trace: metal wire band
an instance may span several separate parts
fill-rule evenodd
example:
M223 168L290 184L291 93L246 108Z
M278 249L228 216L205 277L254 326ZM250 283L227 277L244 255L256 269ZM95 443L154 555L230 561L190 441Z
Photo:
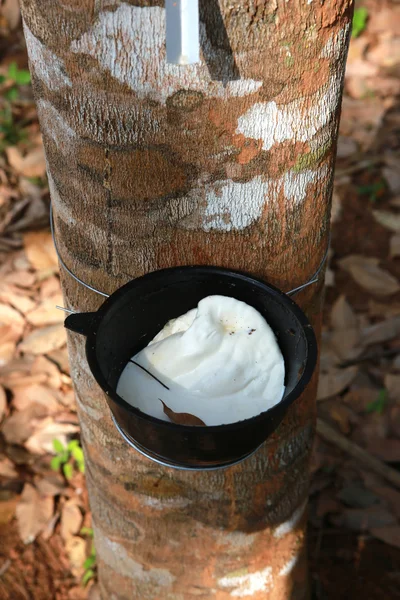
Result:
M224 469L240 463L250 457L257 451L259 447L257 448L247 456L230 464L213 467L185 467L169 463L146 453L144 449L138 446L131 437L126 434L118 423L113 415L111 415L114 425L121 436L128 445L145 457L163 466L179 470L193 471L216 470ZM52 205L50 202L50 223L51 233L55 249L59 262L62 267L74 280L82 285L86 288L106 298L110 297L109 295L87 284L73 273L64 262L62 258L56 243L53 216ZM295 288L287 293L290 297L312 284L316 283L327 259L330 243L330 236L325 253L321 262L318 268L309 281L302 285ZM74 311L61 307L56 307L69 313L74 313Z
M114 425L121 436L127 444L138 452L143 456L161 465L178 470L189 471L212 471L224 469L234 466L253 456L263 444L259 446L249 454L239 459L227 464L215 466L203 466L199 467L191 466L183 466L168 462L156 457L145 451L145 449L138 445L121 427L112 413L111 416Z
M61 266L74 280L82 285L89 290L102 296L108 299L109 295L101 291L86 283L73 273L64 262L62 258L56 242L55 235L52 205L50 202L50 223L51 233L56 253ZM289 296L293 296L308 286L318 282L320 273L323 269L327 259L330 246L330 235L329 238L328 243L323 257L320 264L315 272L309 280L305 283L285 293Z
M109 295L87 284L82 280L75 275L67 266L64 262L62 258L56 242L55 235L53 216L52 203L50 203L50 226L52 238L54 246L59 262L62 267L74 280L82 285L88 289L108 299Z

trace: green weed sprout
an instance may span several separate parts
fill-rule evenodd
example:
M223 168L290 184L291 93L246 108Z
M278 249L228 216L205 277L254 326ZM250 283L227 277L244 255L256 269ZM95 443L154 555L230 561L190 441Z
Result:
M92 580L96 575L96 552L93 541L93 528L83 527L80 532L81 535L85 535L92 538L91 550L89 555L86 559L83 564L84 573L82 577L82 584L85 588L91 579Z
M53 447L56 453L56 454L51 460L50 466L52 470L59 471L61 467L66 479L71 479L74 471L74 465L81 473L85 473L84 458L82 449L78 440L71 440L66 447L57 439L53 439Z

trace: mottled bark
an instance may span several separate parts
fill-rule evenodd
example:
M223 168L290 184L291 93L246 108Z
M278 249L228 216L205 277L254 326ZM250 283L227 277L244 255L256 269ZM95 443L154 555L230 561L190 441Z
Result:
M326 2L315 0L204 0L201 4L201 64L181 67L165 63L165 18L162 0L21 0L32 75L47 158L58 243L66 264L82 279L109 293L130 279L157 268L181 264L216 264L248 271L288 290L307 280L319 264L327 245L333 168L345 61L353 0ZM99 564L100 585L104 599L179 600L198 598L304 599L307 594L305 532L308 465L314 429L315 381L294 405L276 434L251 458L236 467L209 473L188 473L157 466L127 447L113 428L107 406L85 363L83 338L70 335L70 356L80 415ZM102 300L63 273L63 287L67 305L78 311L95 310ZM318 330L321 309L321 283L298 295L298 300Z

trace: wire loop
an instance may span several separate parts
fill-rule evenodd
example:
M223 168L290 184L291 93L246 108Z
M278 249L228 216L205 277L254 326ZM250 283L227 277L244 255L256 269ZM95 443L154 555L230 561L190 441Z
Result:
M82 285L89 290L102 296L108 299L109 295L101 291L86 283L78 277L67 267L62 258L56 242L55 235L52 205L50 202L50 223L51 233L56 253L61 266L74 280ZM289 296L292 296L298 293L302 290L311 285L318 282L320 273L323 269L327 259L330 245L330 235L329 237L328 244L320 264L315 272L309 280L305 283L285 293ZM59 308L62 310L68 310L61 307Z

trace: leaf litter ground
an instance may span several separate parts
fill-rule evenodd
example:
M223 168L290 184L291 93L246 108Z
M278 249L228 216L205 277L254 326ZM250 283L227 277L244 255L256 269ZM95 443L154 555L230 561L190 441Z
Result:
M347 69L332 212L332 247L329 259L321 357L321 374L318 395L318 432L313 453L309 524L309 548L313 597L317 600L400 598L400 141L400 7L398 2L367 0L356 5L365 10L357 23L357 35L352 39ZM26 75L27 62L16 1L6 0L0 20L3 83L0 117L0 381L0 600L74 600L99 598L94 579L83 589L82 576L94 573L90 516L84 477L71 449L79 447L79 427L68 365L63 316L54 306L61 303L57 262L47 226L49 201L44 158L36 113Z

